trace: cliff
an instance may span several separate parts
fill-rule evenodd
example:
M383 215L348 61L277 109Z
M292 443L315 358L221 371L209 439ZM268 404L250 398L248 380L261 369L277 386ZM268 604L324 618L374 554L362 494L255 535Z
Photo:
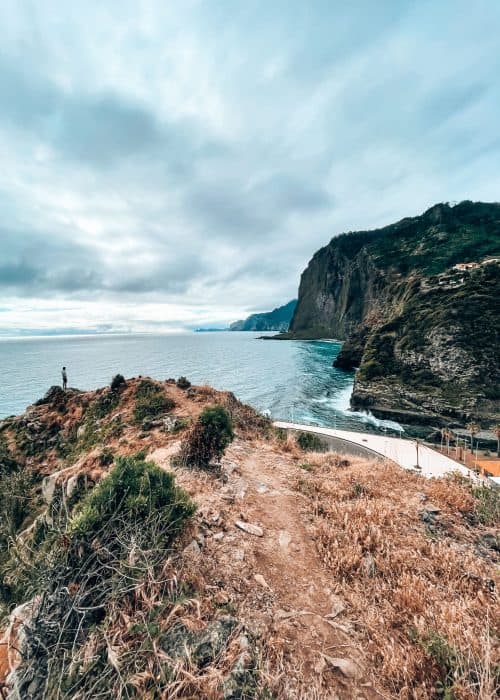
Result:
M234 322L230 325L229 330L234 331L273 331L284 332L288 331L289 326L297 304L297 300L293 300L282 306L276 308L270 312L254 314L250 315L247 319Z
M438 687L446 697L494 697L498 686L498 651L492 644L498 612L495 588L498 584L498 491L455 479L432 480L383 462L305 451L294 437L273 430L268 421L229 393L183 382L117 378L110 387L90 392L55 388L22 415L0 421L0 693L10 700L56 698L206 698L210 700L339 698L417 697L432 700Z
M359 367L351 401L353 408L369 408L376 414L409 422L415 421L440 423L477 419L487 424L498 420L500 413L499 329L500 325L499 287L500 267L497 261L466 270L455 269L455 265L466 262L481 263L490 258L500 257L500 204L463 202L455 206L439 203L420 216L408 218L379 230L342 234L314 255L301 279L298 304L287 337L305 338L330 337L346 340L335 364L344 370Z

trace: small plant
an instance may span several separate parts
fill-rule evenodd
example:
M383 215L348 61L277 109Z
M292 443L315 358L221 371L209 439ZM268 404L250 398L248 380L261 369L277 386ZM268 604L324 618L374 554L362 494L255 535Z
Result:
M437 695L445 700L453 700L455 696L454 689L454 684L455 672L459 664L459 659L456 651L451 647L447 641L437 633L433 633L426 639L421 642L421 644L426 653L430 656L437 667L440 675L441 676L436 685Z
M112 390L106 390L97 397L93 405L88 410L87 417L99 420L109 414L119 403L119 397Z
M285 442L287 439L287 431L281 428L276 428L275 427L274 432L276 439L280 442Z
M359 498L363 495L364 495L366 491L364 486L361 483L357 482L353 484L352 494L354 498Z
M119 374L114 375L111 382L110 387L112 391L119 391L124 388L126 387L126 381L123 375L118 373Z
M303 471L311 472L312 470L312 465L308 463L302 463L298 465L300 469L305 470Z
M101 466L108 466L113 463L114 457L112 452L110 449L106 448L101 453L99 457L99 462Z
M312 433L308 432L299 432L296 438L297 445L304 451L326 452L328 448L327 445L316 435Z
M184 464L203 468L208 468L211 462L220 460L225 450L234 438L232 423L228 413L221 405L213 405L204 409L186 439L181 450L181 459Z
M500 494L498 489L494 487L484 486L480 486L472 488L472 494L476 500L476 511L480 522L486 525L496 526L500 525Z
M177 387L183 390L185 390L191 387L191 382L184 376L182 376L178 378L176 383Z
M161 414L171 412L175 406L175 402L170 398L165 396L162 391L161 387L149 380L144 380L140 382L135 394L136 404L134 411L134 418L137 423L154 418Z

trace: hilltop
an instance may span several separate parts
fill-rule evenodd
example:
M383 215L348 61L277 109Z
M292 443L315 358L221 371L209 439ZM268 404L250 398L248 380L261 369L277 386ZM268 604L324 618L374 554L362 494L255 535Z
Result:
M438 204L419 216L405 219L378 230L353 232L336 237L314 255L301 279L298 303L287 338L332 337L346 341L335 364L342 369L358 368L351 403L354 408L369 409L377 415L407 422L427 422L438 425L456 421L478 420L486 425L500 420L500 263L500 204L463 202L457 205ZM459 269L462 263L477 263L469 269Z
M431 481L390 464L325 453L320 443L274 430L268 421L229 393L192 385L186 380L158 382L147 378L116 378L110 387L93 392L53 389L23 415L0 422L0 554L2 623L0 627L0 681L8 680L9 697L72 698L102 697L370 699L377 698L490 698L498 687L494 624L498 619L498 493L454 478ZM215 464L201 458L215 445L222 455Z

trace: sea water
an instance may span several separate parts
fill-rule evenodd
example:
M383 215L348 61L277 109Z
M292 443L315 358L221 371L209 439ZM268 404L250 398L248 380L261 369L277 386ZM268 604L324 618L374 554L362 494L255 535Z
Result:
M381 426L369 417L349 411L349 400L355 373L335 369L332 364L341 347L340 343L328 341L269 341L258 339L259 334L248 332L209 332L155 335L145 334L40 337L0 339L0 417L19 413L44 394L51 385L61 383L61 368L66 365L69 386L85 390L94 389L109 383L114 374L120 373L127 377L142 375L162 380L183 375L196 384L208 383L218 389L230 390L241 400L268 414L273 418L340 428L380 430Z

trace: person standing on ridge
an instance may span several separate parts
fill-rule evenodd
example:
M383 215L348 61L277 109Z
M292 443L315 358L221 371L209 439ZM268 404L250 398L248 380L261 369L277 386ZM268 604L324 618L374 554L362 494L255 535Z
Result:
M63 367L62 370L62 374L63 390L66 391L67 385L67 378L66 367Z

